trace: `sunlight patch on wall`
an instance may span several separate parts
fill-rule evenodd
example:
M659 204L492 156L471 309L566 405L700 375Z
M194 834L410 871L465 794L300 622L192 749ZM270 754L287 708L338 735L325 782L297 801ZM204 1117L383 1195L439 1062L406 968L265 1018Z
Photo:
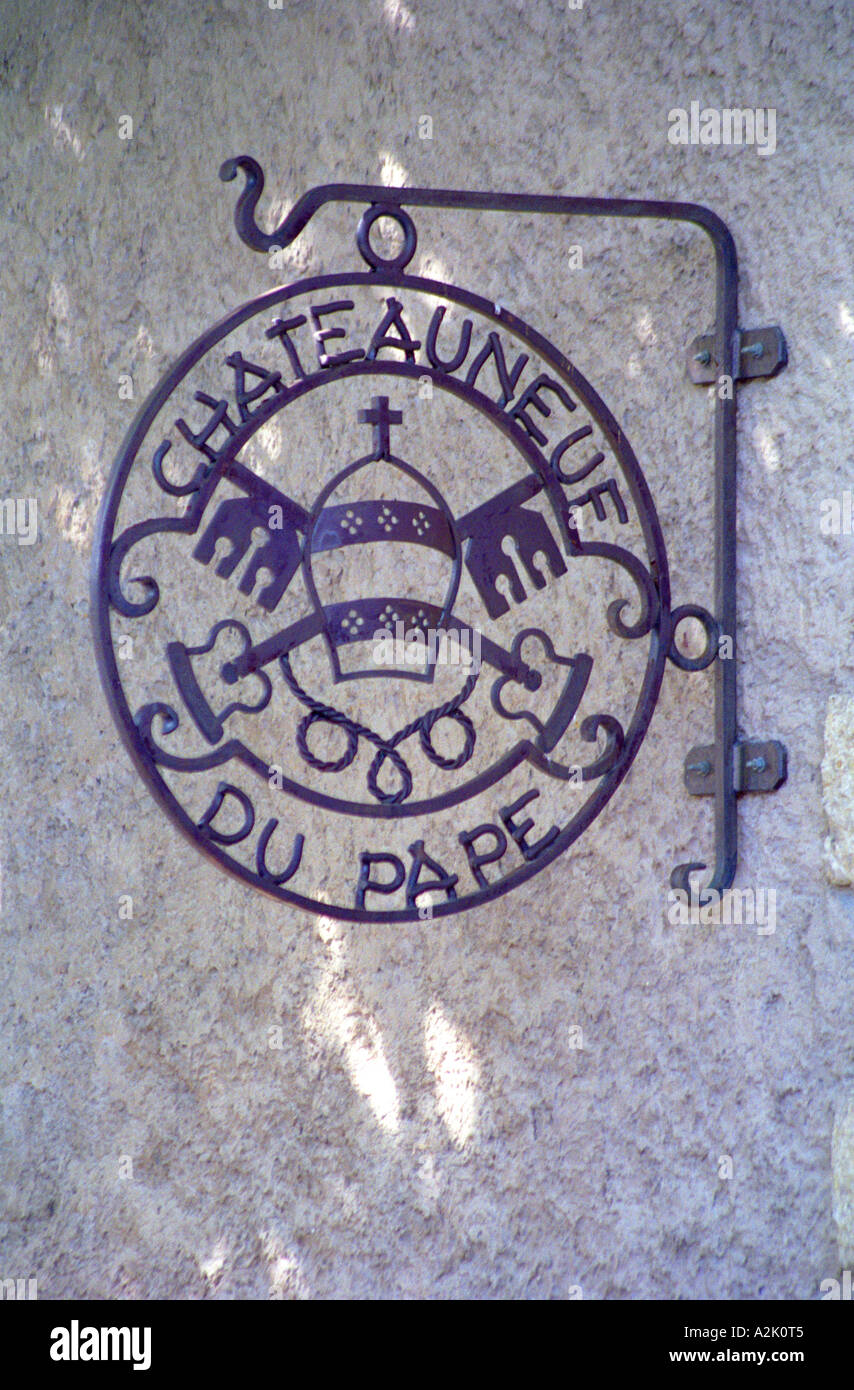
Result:
M389 151L381 150L379 154L380 162L380 175L382 183L386 186L393 187L407 186L409 182L409 173Z
M277 420L272 420L259 428L255 437L259 449L265 453L268 459L272 461L278 458L282 452L283 446L283 433L281 424Z
M73 131L63 116L63 108L61 104L56 106L46 106L44 111L45 119L54 132L54 147L59 148L66 147L70 149L76 159L81 162L85 155L85 148L81 140Z
M227 1247L225 1242L220 1240L215 1245L209 1257L198 1262L200 1272L208 1284L215 1285L224 1267L227 1255Z
M386 21L394 31L412 32L415 27L415 17L402 0L383 0L383 8Z
M144 354L147 358L152 358L154 354L154 345L150 333L145 325L139 324L133 343L133 350L135 354Z
M304 1025L337 1051L343 1051L344 1061L354 1088L367 1102L381 1128L390 1133L398 1132L400 1120L400 1109L397 1088L386 1059L381 1031L374 1017L360 1002L345 976L343 932L342 924L330 918L320 917L316 928L328 951L314 998L303 1014Z
M434 253L428 251L419 256L417 274L425 278L433 279L445 283L451 283L453 278L445 263L438 258Z
M649 311L645 310L637 319L634 326L636 335L639 342L645 346L654 345L658 340Z
M92 508L86 504L85 500L60 484L56 490L54 508L57 527L63 536L78 550L88 552L90 546L94 523L94 513Z
M460 1148L471 1138L476 1125L478 1106L478 1086L481 1069L469 1040L446 1016L440 1004L434 1003L424 1018L424 1043L427 1065L434 1078L437 1111L455 1144Z
M271 1232L260 1232L259 1236L267 1263L270 1282L270 1297L279 1300L294 1299L303 1300L311 1297L311 1292L304 1278L299 1261L292 1251L287 1248L277 1235Z
M334 1002L332 1024L345 1049L345 1059L354 1086L367 1100L382 1128L395 1133L399 1127L399 1104L396 1086L385 1057L381 1032L373 1016L359 1016L357 1001L340 997Z
M771 431L766 426L756 425L753 430L752 441L761 461L770 473L778 470L780 462L779 451Z

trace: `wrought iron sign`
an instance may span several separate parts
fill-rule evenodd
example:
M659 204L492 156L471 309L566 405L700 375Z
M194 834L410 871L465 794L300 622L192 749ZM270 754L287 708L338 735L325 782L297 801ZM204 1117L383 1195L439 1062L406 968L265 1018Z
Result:
M737 264L732 236L712 211L690 204L335 185L310 190L269 235L254 220L264 174L246 155L222 166L222 179L246 175L235 218L241 239L255 251L288 246L325 203L356 204L355 243L363 265L274 289L237 309L186 349L144 405L122 445L102 507L93 562L93 618L101 675L117 724L136 765L160 804L201 850L247 882L302 908L351 920L403 921L455 912L502 894L551 864L592 823L625 777L651 721L667 660L686 673L714 665L715 741L688 752L685 775L687 792L715 798L716 856L706 889L725 890L736 871L736 794L774 789L785 777L785 751L777 741L742 740L737 725L735 660L720 660L720 638L735 636L736 385L785 366L785 345L778 328L742 334L737 322ZM418 207L688 221L705 229L716 252L716 324L690 349L688 370L698 383L732 379L715 406L715 606L671 602L666 550L650 488L623 430L576 363L505 307L465 288L412 274ZM688 658L675 643L678 626L689 616L703 626L704 650ZM391 219L400 244L384 255L378 247L376 220ZM671 883L686 888L700 862L674 868Z

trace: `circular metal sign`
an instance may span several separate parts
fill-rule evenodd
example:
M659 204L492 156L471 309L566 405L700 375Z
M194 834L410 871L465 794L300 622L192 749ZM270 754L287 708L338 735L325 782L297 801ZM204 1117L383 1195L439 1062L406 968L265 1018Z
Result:
M455 286L406 273L416 240L405 224L403 251L384 261L370 243L370 224L361 227L359 246L371 270L320 276L272 291L241 307L190 347L153 392L124 441L102 507L93 568L93 617L102 679L125 744L157 800L200 849L245 881L301 908L349 920L405 921L459 911L505 892L544 868L569 846L605 806L638 751L658 695L672 620L665 550L650 493L624 433L574 364L508 310Z

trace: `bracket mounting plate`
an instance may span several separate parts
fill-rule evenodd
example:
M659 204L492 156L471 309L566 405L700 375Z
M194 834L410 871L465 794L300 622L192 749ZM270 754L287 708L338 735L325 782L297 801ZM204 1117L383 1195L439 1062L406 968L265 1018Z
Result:
M761 377L773 377L786 366L788 359L787 345L781 329L775 325L766 328L736 331L732 359L739 364L735 379L742 382ZM695 337L688 351L688 369L691 380L698 385L714 384L726 370L717 359L714 332Z
M785 782L787 774L787 754L785 746L777 739L738 741L733 748L733 787L736 794L773 792ZM716 744L707 744L693 747L685 758L684 782L689 794L697 796L710 796L714 794L714 772L717 753Z

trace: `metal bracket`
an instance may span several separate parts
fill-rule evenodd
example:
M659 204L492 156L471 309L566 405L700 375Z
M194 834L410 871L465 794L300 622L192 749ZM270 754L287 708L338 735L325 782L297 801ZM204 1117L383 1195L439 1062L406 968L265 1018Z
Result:
M734 379L741 382L761 377L773 377L785 367L788 360L787 345L781 329L775 325L761 329L736 330L732 358L739 366ZM716 344L714 332L695 337L688 351L688 370L691 380L698 385L715 384L724 370L716 355Z
M654 711L666 659L684 673L710 669L714 698L714 744L691 750L684 775L688 793L714 798L714 862L702 895L731 887L737 866L737 795L749 791L773 791L786 777L784 745L738 739L736 662L731 650L736 638L737 384L775 375L787 364L786 343L779 327L742 331L738 326L738 258L732 233L716 213L698 204L669 201L348 184L327 184L304 192L275 229L266 232L254 218L265 180L257 160L241 154L221 165L221 180L245 179L234 213L238 235L256 253L288 247L326 204L354 204L361 210L355 244L368 270L337 272L268 291L204 333L167 373L132 425L117 461L102 506L93 554L92 613L102 681L120 730L139 770L176 824L203 852L245 880L287 902L349 920L415 921L419 892L446 891L436 916L496 897L555 858L589 824L627 772ZM452 374L465 358L444 362L426 347L427 363L415 361L416 343L397 326L395 339L384 337L402 307L391 295L370 352L318 353L318 371L306 377L289 354L279 361L296 379L230 354L240 423L228 416L228 404L197 390L195 400L214 412L198 434L179 417L174 430L203 458L190 478L175 483L162 469L170 438L155 449L150 468L162 493L186 500L181 516L155 514L115 534L123 489L160 408L182 387L194 364L240 325L296 294L352 284L430 292L471 309L496 325L488 340L498 364L502 327L554 364L555 374L588 389L592 414L617 440L620 428L571 362L502 305L461 288L408 273L417 243L413 209L446 209L577 218L643 219L691 224L707 234L715 255L715 329L693 340L688 356L689 379L700 386L731 385L714 393L714 600L712 612L691 602L672 607L664 542L642 473L625 441L621 441L642 521L650 569L624 548L580 539L573 524L563 537L567 555L603 553L625 568L639 589L641 614L632 624L620 617L626 599L611 602L606 620L614 633L629 640L652 634L646 681L629 737L610 713L593 713L581 722L580 737L590 743L605 735L607 750L582 770L584 781L610 778L534 861L530 850L521 869L491 882L477 876L479 891L458 902L452 879L415 839L409 880L401 858L373 851L362 855L354 908L315 899L285 887L299 867L306 836L298 832L290 864L275 874L266 865L267 844L280 821L271 816L257 842L253 867L230 857L223 848L246 841L255 820L254 804L242 789L222 781L201 821L188 817L159 770L208 771L233 757L267 781L269 766L236 737L223 741L223 722L234 712L258 712L270 699L266 683L260 704L209 699L196 682L191 659L210 651L221 627L246 632L234 619L216 625L201 647L173 641L166 649L177 687L196 728L213 747L192 759L160 747L153 726L167 736L179 726L178 712L160 700L131 712L112 649L111 609L127 617L144 616L159 602L158 584L151 575L129 576L146 594L132 599L122 589L121 570L129 549L159 531L199 537L192 558L208 565L222 535L232 546L215 571L224 580L233 573L273 503L287 523L258 548L240 579L240 592L250 595L261 568L273 575L257 600L271 614L300 563L307 569L314 552L350 544L354 534L340 505L327 505L337 474L318 495L310 512L252 471L238 454L254 430L296 395L348 376L385 374L403 380L425 372L501 427L528 461L530 476L459 518L452 518L433 489L416 519L436 524L437 548L454 557L454 586L464 560L491 617L508 606L494 584L502 574L525 593L501 546L505 535L521 540L519 558L537 589L545 582L533 559L545 553L553 576L566 572L561 551L542 544L542 516L523 505L539 489L570 510L561 487L577 481L535 448L537 431L519 423L521 405L508 417L513 381L495 402ZM220 669L226 687L276 660L292 695L309 710L297 727L296 751L311 768L330 775L351 765L363 739L377 749L366 775L371 804L345 802L345 810L382 819L420 811L418 801L404 805L413 783L398 745L417 732L425 759L450 771L469 760L474 734L461 706L473 689L470 677L456 696L385 738L304 691L290 665L289 652L324 628L336 681L345 678L337 664L337 647L360 636L349 627L380 619L389 601L375 594L355 604L321 604L312 588L313 611L243 651ZM546 658L571 669L558 708L549 719L501 705L503 676L534 692L539 674L523 663L518 651L483 641L483 658L499 671L490 700L501 718L527 719L539 736L524 752L540 767L568 781L577 772L547 757L572 717L590 656L560 657L546 635ZM416 470L390 454L389 430L401 417L378 395L358 419L374 425L374 451L354 463L392 462L413 479ZM326 762L310 749L306 735L317 721L339 725L348 738L342 757ZM463 752L449 763L430 743L430 730L439 717L453 719L465 732ZM370 242L371 225L390 217L404 238L392 257L383 257ZM687 657L676 644L677 627L688 617L700 621L706 636L702 655ZM244 827L227 833L213 824L226 795L243 807ZM406 882L406 906L376 914L365 908L365 893L396 894ZM388 528L378 511L362 508L359 540L383 540ZM246 495L222 501L202 534L201 519L222 477ZM707 864L691 859L673 869L671 887L686 889ZM424 545L414 513L400 507L394 522ZM436 630L451 617L449 599L442 608L416 610ZM592 488L572 502L602 509L601 488ZM393 879L373 880L373 864L394 867ZM380 347L401 351L404 360L374 360ZM316 341L344 336L343 328L315 331ZM271 341L290 325L278 319L264 334ZM228 436L216 446L208 441L221 425ZM310 804L324 806L333 799L312 792ZM516 827L516 841L523 844L530 821ZM418 886L423 867L440 876ZM305 788L293 781L287 791L299 797Z
M369 217L414 206L588 217L648 218L692 223L706 231L715 251L715 331L696 339L689 353L689 373L696 384L711 385L723 374L732 378L734 390L716 394L714 439L715 575L715 607L706 624L708 653L701 663L687 664L674 645L675 623L667 635L670 660L687 671L714 665L715 748L731 750L734 757L711 755L708 777L714 797L715 857L710 877L703 889L721 892L732 885L737 863L737 794L756 770L738 762L736 661L712 656L712 633L736 637L737 383L778 373L787 364L786 342L779 327L743 331L738 328L738 257L730 228L712 211L701 205L674 202L416 188L396 188L343 184L319 186L300 197L274 232L265 232L255 220L255 211L265 185L262 167L250 156L242 155L224 162L219 177L227 183L242 173L246 182L235 207L235 224L242 241L255 251L266 252L273 246L288 246L322 205L332 202L370 203ZM687 861L675 866L670 878L672 888L690 889L690 874L707 868L705 862ZM685 605L682 611L699 616L695 606Z
M741 740L733 746L733 789L737 794L773 792L785 782L787 774L787 754L785 746L778 740ZM717 751L716 745L700 745L692 748L685 759L684 782L689 794L697 796L712 796L714 792L714 774Z

